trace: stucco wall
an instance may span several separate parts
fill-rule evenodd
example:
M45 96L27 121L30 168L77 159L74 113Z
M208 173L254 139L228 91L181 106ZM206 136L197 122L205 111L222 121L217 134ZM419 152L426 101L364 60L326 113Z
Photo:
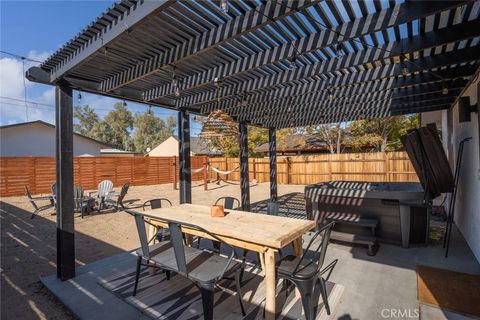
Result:
M450 130L446 141L449 151L449 158L453 170L457 157L458 147L460 142L463 138L471 136L472 140L465 145L464 149L457 194L457 198L455 214L455 222L475 255L478 261L480 261L480 167L479 134L479 120L477 113L471 113L471 121L460 123L458 120L458 102L450 111L446 111L444 118L447 123L443 125L444 130ZM462 96L470 96L470 100L471 104L477 103L477 94L479 79L478 79L468 87Z
M150 151L148 155L152 157L169 156L178 156L178 149L179 147L178 142L175 138L171 137L169 137L169 138L156 147L152 150Z
M4 128L0 132L0 150L1 156L55 156L55 128L38 123ZM74 156L100 156L100 149L105 148L106 146L76 135L74 135Z

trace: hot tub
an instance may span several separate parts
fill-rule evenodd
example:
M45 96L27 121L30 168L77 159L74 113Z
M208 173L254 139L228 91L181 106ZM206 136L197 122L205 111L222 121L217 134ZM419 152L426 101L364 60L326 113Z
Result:
M336 216L345 217L359 215L366 218L374 218L378 220L377 235L379 241L397 244L407 247L414 245L423 245L427 243L429 230L429 206L423 204L425 195L421 183L395 182L390 183L335 181L309 185L305 187L305 194L307 205L307 219L318 220L318 224L324 224L327 217Z

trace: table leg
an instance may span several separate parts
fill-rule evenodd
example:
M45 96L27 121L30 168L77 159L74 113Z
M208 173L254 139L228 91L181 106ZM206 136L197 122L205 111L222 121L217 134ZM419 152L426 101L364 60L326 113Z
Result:
M302 245L302 237L300 237L298 238L292 242L293 247L294 251L294 254L299 257L302 256L303 252Z
M265 254L259 252L258 254L260 266L262 270L263 274L265 274Z
M276 312L276 300L275 296L276 286L275 263L275 250L269 248L265 253L265 273L266 293L265 316L265 320L274 320Z
M193 244L193 235L185 233L185 241L187 245L191 247Z

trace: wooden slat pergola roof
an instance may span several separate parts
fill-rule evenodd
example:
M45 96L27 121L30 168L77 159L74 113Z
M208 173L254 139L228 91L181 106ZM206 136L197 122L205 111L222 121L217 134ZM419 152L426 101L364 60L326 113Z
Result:
M279 128L345 121L364 118L438 110L449 108L478 67L480 58L480 1L332 1L304 0L298 1L228 0L228 12L222 11L220 0L164 1L128 0L114 5L38 67L29 70L27 76L34 81L52 84L65 84L76 89L174 109L186 109L194 113L206 115L221 108L237 121L267 127Z

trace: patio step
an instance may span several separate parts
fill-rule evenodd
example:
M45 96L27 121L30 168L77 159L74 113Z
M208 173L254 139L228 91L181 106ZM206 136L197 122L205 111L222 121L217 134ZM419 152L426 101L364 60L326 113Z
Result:
M368 249L367 254L371 256L375 255L377 251L378 247L378 242L376 237L371 235L355 234L337 231L332 231L331 235L331 239L333 240L355 244L367 245Z
M355 225L365 227L375 228L379 225L378 219L370 218L365 218L358 215L346 215L348 216L343 215L341 216L333 215L326 218L328 222L334 221L337 224L344 224Z

